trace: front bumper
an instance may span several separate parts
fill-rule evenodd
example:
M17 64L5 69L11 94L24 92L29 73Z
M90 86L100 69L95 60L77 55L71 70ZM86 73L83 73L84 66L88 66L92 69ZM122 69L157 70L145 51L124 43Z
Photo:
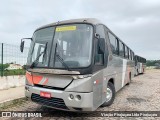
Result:
M73 111L93 111L97 108L94 108L93 103L93 92L86 93L74 92L68 92L60 90L56 90L44 88L32 86L26 85L27 90L25 90L25 94L28 99L33 101L35 102L33 99L33 95L37 95L41 98L40 99L36 97L37 98L36 102L37 102L41 104L39 101L43 101L43 105L57 109ZM64 103L67 108L67 109L60 108L49 105L51 104L46 104L48 100L47 99L43 99L43 98L38 95L40 95L40 91L48 92L51 93L51 98L56 98L56 100L58 101L60 100L57 100L59 98L64 101ZM79 95L81 96L81 99L80 100L76 99L75 95L76 96ZM70 99L70 94L71 94L75 97L72 99ZM51 102L53 101L51 100L50 100Z

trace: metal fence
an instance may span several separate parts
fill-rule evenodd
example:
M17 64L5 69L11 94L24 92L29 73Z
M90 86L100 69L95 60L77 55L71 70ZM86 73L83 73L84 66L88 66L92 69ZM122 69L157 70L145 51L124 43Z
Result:
M23 67L26 63L27 61L27 57L29 48L26 48L25 46L23 53L20 52L20 48L19 45L14 45L2 43L0 43L0 75L2 76L17 75L21 75L25 74L25 69L24 71Z

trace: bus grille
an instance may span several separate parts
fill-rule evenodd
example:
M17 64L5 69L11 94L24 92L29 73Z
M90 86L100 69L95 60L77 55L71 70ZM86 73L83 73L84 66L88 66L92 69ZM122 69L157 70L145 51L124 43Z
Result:
M32 98L31 96L32 101L40 104L44 104L44 105L56 108L64 109L68 109L64 102L64 100L60 98L53 98L55 97L47 98L41 97L40 95L32 93Z

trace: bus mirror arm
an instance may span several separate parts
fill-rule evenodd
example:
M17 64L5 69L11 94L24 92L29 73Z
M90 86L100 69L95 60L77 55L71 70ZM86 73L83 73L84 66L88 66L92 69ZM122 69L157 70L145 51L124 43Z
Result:
M104 54L105 52L105 39L103 38L99 38L98 41L98 54Z

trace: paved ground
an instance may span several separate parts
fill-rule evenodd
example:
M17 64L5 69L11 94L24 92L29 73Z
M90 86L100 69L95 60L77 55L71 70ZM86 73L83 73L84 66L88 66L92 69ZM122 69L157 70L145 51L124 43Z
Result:
M0 90L0 104L4 102L12 100L23 97L25 96L24 91L24 86L19 86L21 87L15 87L5 90Z
M160 70L147 70L145 74L141 75L138 76L133 79L131 84L128 86L126 86L117 93L116 96L114 103L110 106L108 107L98 108L97 111L160 111ZM26 101L22 104L17 104L13 107L4 110L19 111L37 111L41 110L46 111L51 111L52 109L44 107L35 103L33 103L29 101ZM74 119L76 118L70 117L76 113L59 111L57 114L61 115L61 114L65 117L43 118L46 119L59 119L57 120L66 119ZM82 117L76 119L90 119L88 120L97 119L105 119L107 118L101 117L98 118L94 117L83 117L83 114ZM129 118L132 119L138 119L136 120L143 119L155 119L153 118ZM121 119L119 118L108 118L111 119ZM69 118L68 114L71 115ZM157 120L159 119L157 118L156 118ZM123 119L125 118L120 118Z

